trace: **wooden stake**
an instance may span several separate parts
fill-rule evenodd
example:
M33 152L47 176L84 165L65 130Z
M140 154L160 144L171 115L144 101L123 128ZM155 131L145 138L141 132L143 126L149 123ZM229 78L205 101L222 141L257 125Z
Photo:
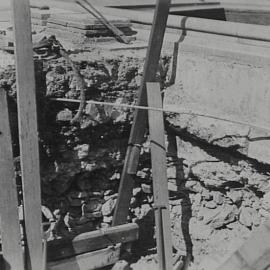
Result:
M14 23L15 45L16 75L18 103L19 132L20 140L20 150L23 185L24 204L25 226L26 235L29 258L29 263L28 268L35 270L40 269L42 262L42 244L41 209L40 171L39 166L39 151L37 125L36 100L34 68L31 31L29 0L12 0L13 18Z
M16 186L13 162L12 145L10 131L8 109L6 95L5 91L0 88L0 186L1 184L0 193L0 201L1 227L2 243L3 259L4 269L24 270L24 266L23 253L21 245L21 236L19 224L17 190Z
M156 231L157 246L159 263L159 270L169 270L173 269L172 264L172 251L171 226L169 208L168 189L165 142L164 127L163 112L159 112L150 110L148 111L149 129L151 144L151 155L152 167L153 185L154 205L155 209ZM148 104L153 107L162 108L162 101L159 83L147 83L147 90Z
M147 120L147 111L143 110L136 110L132 127L127 151L123 171L121 177L120 185L118 193L119 195L117 202L113 220L113 225L119 225L126 222L134 183L133 177L136 173L140 154L140 146L143 142ZM171 0L157 0L155 13L153 23L153 25L150 36L142 81L139 91L138 106L147 106L146 90L145 86L146 82L155 81L164 37Z

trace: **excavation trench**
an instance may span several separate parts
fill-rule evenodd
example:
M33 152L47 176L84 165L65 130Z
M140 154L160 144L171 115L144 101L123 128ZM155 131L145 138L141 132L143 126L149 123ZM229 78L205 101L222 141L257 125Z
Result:
M78 108L78 104L69 102L55 102L51 98L66 98L79 99L79 93L76 89L76 80L71 68L63 59L36 62L36 73L42 195L43 219L50 240L69 237L80 233L110 226L117 197L118 187L124 160L132 119L132 109L89 104L85 107L81 120L71 125L70 121ZM209 138L211 132L192 116L185 116L174 114L165 114L167 154L167 171L174 247L192 260L191 269L200 269L198 265L209 256L222 256L231 252L250 236L251 232L263 222L270 214L270 206L269 165L248 157L244 150L246 137L226 134L212 142ZM137 97L137 92L140 82L144 60L143 56L129 56L124 53L102 57L88 53L79 53L72 56L86 82L86 99L91 100L133 104ZM130 261L134 269L149 269L156 266L154 231L153 199L149 143L147 136L141 151L139 167L131 200L128 221L138 223L140 227L140 238L134 245ZM15 75L14 65L3 67L0 76L0 86L6 90L8 95L16 177L20 206L22 201L18 140ZM164 55L161 60L163 64L162 72L158 73L157 78L161 83L164 93L171 91L171 75L172 55Z

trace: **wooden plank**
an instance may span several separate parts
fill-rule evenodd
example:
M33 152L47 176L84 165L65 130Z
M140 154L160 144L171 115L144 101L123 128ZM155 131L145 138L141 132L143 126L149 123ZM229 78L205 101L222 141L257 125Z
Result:
M98 19L99 19L101 23L102 23L114 34L118 41L122 42L126 44L129 44L131 40L129 39L131 38L126 37L124 33L113 24L105 17L104 17L102 13L92 5L89 1L85 0L76 0L77 5L78 4L87 11L93 16Z
M65 26L49 22L47 24L47 28L50 29L54 29L61 30L78 34L81 34L86 36L101 35L112 35L111 31L108 29L104 28L89 30L82 29L74 27ZM121 30L126 33L127 32L131 32L131 29L127 27L121 28Z
M140 152L140 146L143 141L147 120L147 112L144 110L136 110L135 112L134 119L130 135L129 142L119 188L118 194L119 194L114 215L113 222L113 226L125 223L127 218L132 191L134 184L134 174L136 174ZM143 106L147 106L146 91L145 86L146 82L155 81L159 61L169 12L170 0L157 0L152 29L150 35L147 53L144 67L144 71L141 83L137 105Z
M67 13L59 13L51 14L50 18L47 20L60 20L68 22L70 21L79 23L86 24L87 25L100 24L100 21L89 13L84 14L82 13L71 13L65 12ZM129 24L130 22L131 21L124 16L123 17L123 13L121 10L120 14L115 15L117 16L112 16L111 17L110 12L107 12L105 16L110 22L114 24L121 23L125 23Z
M77 236L73 239L61 239L47 242L47 251L48 261L53 261L92 251L104 248L119 243L126 243L134 241L138 239L138 224L129 223L131 224L126 224L109 228L105 230L99 230L81 234Z
M82 23L76 22L68 22L67 26L83 29L89 30L94 29L103 29L104 27L104 25L100 24L91 24L80 22ZM132 23L124 22L115 22L117 23L112 23L114 26L120 29L125 28L131 27L132 25Z
M6 94L4 90L0 88L0 186L1 184L0 193L0 200L1 232L2 240L3 262L5 269L24 270L24 265L23 254L21 244L21 236L19 224L18 205L17 190L15 178L13 162L12 145L9 122L8 108L7 103Z
M80 255L67 259L59 261L49 263L48 266L48 270L90 270L99 269L99 268L114 264L115 263L119 260L120 252L120 246L119 244L115 247L108 247L108 248L92 252Z
M169 208L168 187L167 175L166 154L163 112L150 110L148 112L149 127L151 150L152 173L153 183L153 191L155 211L156 229L157 248L158 252L159 268L161 270L168 270L172 269L172 250L171 227ZM147 83L147 92L148 106L158 108L162 108L162 101L159 83Z
M107 29L104 25L98 22L84 21L78 21L74 20L71 18L68 20L51 18L51 19L48 20L49 23L51 23L68 27L72 27L81 29L86 30L90 30ZM132 25L131 23L127 22L120 22L122 21L113 23L116 27L120 28L124 28L131 27Z
M29 0L12 0L12 5L14 25L15 43L16 77L18 104L19 132L23 190L24 203L25 227L28 250L27 255L29 254L28 268L34 270L40 268L42 260L42 245L41 206L40 174L39 163L39 150L37 124L36 99L34 68L31 31Z

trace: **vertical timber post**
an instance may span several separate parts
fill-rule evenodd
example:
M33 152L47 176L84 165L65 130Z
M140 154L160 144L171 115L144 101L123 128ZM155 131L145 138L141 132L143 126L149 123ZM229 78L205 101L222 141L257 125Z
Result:
M153 188L154 202L156 226L156 235L159 266L159 270L169 270L173 269L172 264L172 250L171 227L169 208L168 183L167 178L166 153L164 129L163 111L157 111L149 110L148 113L149 127L151 150L152 176L153 176ZM159 83L147 83L147 89L148 105L151 107L162 108L162 102Z
M19 129L20 151L22 174L23 190L25 229L27 246L26 254L27 258L27 268L34 270L40 269L42 262L42 237L41 214L41 198L39 158L39 150L37 124L36 97L32 38L29 0L12 0L14 38L15 42L16 75L18 106Z
M7 99L5 91L0 88L0 186L1 184L0 193L0 207L1 227L3 260L2 262L4 270L12 269L17 270L24 270L24 265L23 252L21 244L21 234L19 225L18 204L17 191L14 168L13 162L12 145L10 130L8 110Z
M147 111L137 109L135 112L133 123L130 135L123 171L121 176L120 185L118 193L119 195L117 201L113 219L113 226L114 226L126 223L127 219L132 191L134 184L134 180L133 178L136 173L139 160L140 150L140 146L142 143L144 138L147 121ZM139 95L137 105L143 106L147 106L146 87L146 82L152 82L156 80L156 75L165 33L171 0L157 0L153 23L148 46L143 75L139 91Z

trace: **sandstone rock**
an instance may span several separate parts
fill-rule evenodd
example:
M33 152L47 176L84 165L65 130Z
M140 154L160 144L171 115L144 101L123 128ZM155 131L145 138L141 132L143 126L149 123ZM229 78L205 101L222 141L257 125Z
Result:
M226 196L227 194L227 198L228 196L232 201L233 203L237 203L236 204L241 202L242 201L243 195L242 191L238 190L240 191L234 190L230 190L232 191L227 192Z
M153 259L144 258L142 259L141 259L136 263L134 263L130 265L131 269L136 270L156 270L158 269L158 265L157 261L152 258Z
M249 228L251 228L253 223L252 218L251 208L247 207L241 207L239 219L239 222L243 225Z
M186 182L185 185L186 188L191 191L194 192L198 193L203 191L203 188L200 182L196 181L195 181L190 180Z
M84 212L84 216L90 220L97 219L102 217L102 215L101 211L95 211L97 212L85 213Z
M67 227L69 230L75 227L76 227L76 219L71 216L69 212L65 215L64 220L64 222Z
M171 213L175 215L177 217L181 216L182 214L182 206L180 205L176 205L172 207Z
M168 182L168 188L169 192L177 192L179 188L179 186L177 184L176 180L174 180L170 179Z
M90 147L88 144L84 144L76 146L74 150L77 150L77 153L78 157L80 160L83 159L87 157L89 153Z
M93 212L100 211L102 207L102 205L104 202L104 200L97 198L90 198L87 202L82 205L82 213L89 213Z
M205 207L211 209L215 209L217 206L216 202L212 200L213 201L209 201L205 203Z
M151 194L152 193L152 189L151 185L146 184L142 184L141 187L143 192L147 194Z
M231 165L224 162L214 162L204 161L206 162L201 162L197 164L198 165L192 167L192 174L193 174L204 183L206 187L222 187L226 185L226 183L231 183L235 182L237 186L237 184L241 183L242 179L239 174L232 170Z
M211 193L205 188L203 188L202 193L202 197L207 201L209 201L213 199L213 197Z
M170 118L169 122L177 128L181 127L186 129L191 135L196 137L210 144L218 145L222 147L235 147L241 151L241 149L245 148L247 143L247 135L249 131L248 127L244 127L240 125L236 125L231 123L227 123L219 121L212 119L201 117L185 117L177 115ZM179 88L173 87L170 91L166 91L165 99L165 103L175 104L177 101L179 106L179 99L174 98L179 94L174 91L179 91ZM185 101L186 96L180 98ZM184 92L180 94L185 95Z
M259 214L263 217L265 217L269 218L270 216L270 212L269 212L262 208L262 209L259 210Z
M42 204L41 209L43 214L46 218L47 220L51 222L55 220L54 216L50 209L47 207L43 205Z
M73 117L72 115L72 111L70 111L70 110L66 108L67 109L65 109L61 111L57 114L56 119L58 121L67 122L71 121Z
M197 221L193 222L190 222L189 228L193 238L197 240L207 240L213 231L213 227L212 229L211 227L206 225L201 222Z
M113 194L113 190L107 190L104 192L104 196L109 196Z
M102 206L102 214L103 216L107 216L111 215L113 211L116 204L116 200L114 199L109 199L109 200L105 202Z
M252 214L251 212L252 216L252 220L253 226L257 227L258 226L262 223L262 221L261 217L259 213L256 209L252 208L251 207L252 211Z
M104 196L104 200L107 201L111 199L116 199L118 197L118 193L114 193L116 194L112 194L110 195Z
M199 204L200 206L200 204L202 200L202 195L199 193L198 193L194 195L193 200L193 204L196 208Z
M106 229L110 227L110 224L102 222L100 225L101 230L102 229Z
M103 218L103 222L106 223L110 224L112 222L113 218L112 216L104 216Z
M19 220L22 221L24 220L24 210L23 205L20 205L18 208L18 212Z
M174 206L181 205L181 204L183 200L184 199L176 199L174 200L169 200L169 204L172 206Z
M113 111L111 115L111 119L115 122L113 123L122 123L126 122L126 121L128 117L128 116L127 112L119 111L119 110L117 111Z
M105 123L109 121L109 117L106 113L104 109L101 105L99 105L88 103L85 108L85 112L86 114L92 122L91 124L94 126L98 125L96 124L101 124Z
M140 208L138 207L134 209L134 214L137 218L141 219L147 215L148 215L149 212L154 210L152 208L149 204L142 204Z
M136 207L138 203L136 198L134 197L132 197L130 201L130 207L132 208Z
M212 227L213 228L217 229L222 227L236 220L237 216L238 216L239 212L238 208L234 205L222 205L224 206L219 206L218 208L211 210L209 210L204 216L204 220L203 218L204 224L210 224Z
M110 178L110 180L120 180L121 176L121 174L116 172L116 173L113 174Z
M146 179L148 177L148 173L145 171L141 170L139 171L138 171L136 175L141 178L144 179Z
M90 198L95 197L96 198L100 198L104 196L104 192L102 190L100 191L91 191L87 192Z
M121 260L119 261L115 264L111 270L131 270L131 269L127 261Z
M262 205L260 199L255 197L255 199L253 203L252 204L252 208L257 209L255 210L259 210L260 209Z
M224 198L222 193L217 191L212 191L211 193L213 197L213 200L216 204L221 205L224 203Z
M270 192L266 193L263 197L262 202L262 208L265 209L265 210L270 212Z
M74 191L69 192L68 196L75 199L82 199L82 200L87 198L88 197L88 193L85 191L76 191L72 190Z
M137 187L133 189L133 196L136 197L137 196L141 193L142 189L141 187Z
M176 179L177 177L177 170L175 166L169 166L171 167L167 167L167 175L168 179Z

